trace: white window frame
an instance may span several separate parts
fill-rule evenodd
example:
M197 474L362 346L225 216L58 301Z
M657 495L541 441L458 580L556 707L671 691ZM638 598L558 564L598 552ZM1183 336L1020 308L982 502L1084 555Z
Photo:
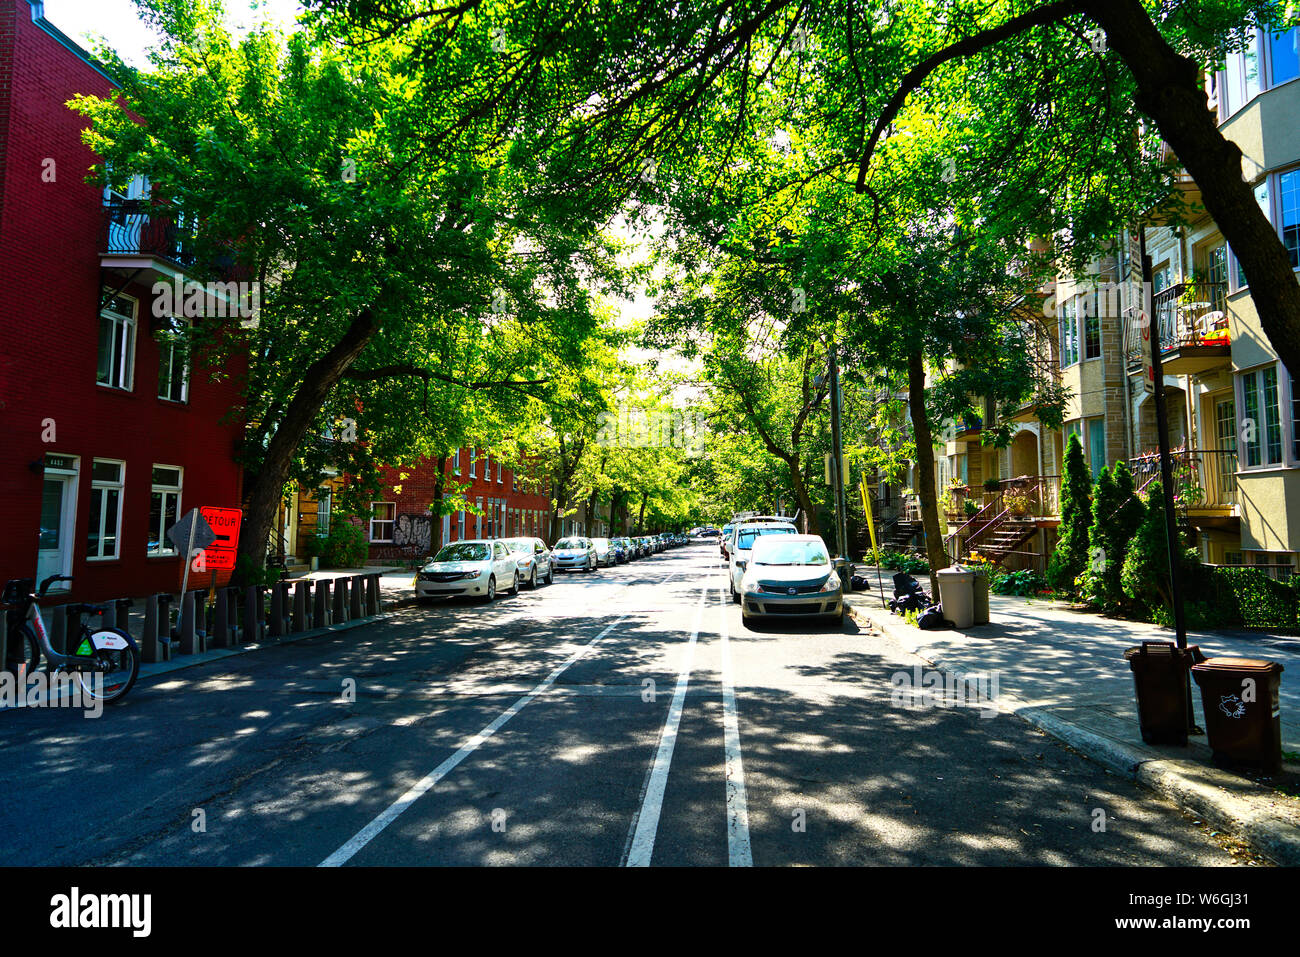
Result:
M316 533L317 537L328 537L332 523L332 509L333 489L329 486L320 486L316 491L317 513ZM322 531L321 520L321 514L325 514L325 525Z
M453 459L453 474L457 476L461 476L461 449L457 447Z
M178 399L163 393L163 367L165 361L168 373L166 380L169 387L177 355L177 350L183 348L180 344L161 336L156 335L155 340L159 348L159 371L158 398L170 402L181 404L188 403L191 368L188 355L182 356L183 367L181 377L181 395ZM188 327L188 321L174 316L173 321Z
M477 478L477 461L476 448L472 446L469 449L469 474L470 478Z
M151 526L149 530L151 538L155 530L152 526L152 495L157 494L163 495L163 502L159 520L166 526L167 509L166 504L167 496L174 496L175 500L173 511L173 525L184 514L181 509L184 477L184 467L156 462L151 466L150 477L151 481L150 518ZM146 540L146 552L148 557L173 557L179 554L178 550L166 537L167 527L157 528L158 548L150 550ZM153 473L155 469L169 469L177 472L177 485L171 486L158 483Z
M503 484L503 466L499 459L497 465L497 476L496 480L498 484Z
M117 491L117 506L115 518L115 550L113 554L104 554L104 547L107 512L101 501L97 544L98 552L92 555L87 544L87 561L102 562L120 560L122 552L122 519L125 495L125 474L126 462L122 460L103 458L92 458L90 474L92 504L95 497L113 490ZM97 464L113 464L119 467L118 478L116 482L95 478L94 469ZM89 526L87 532L89 541Z
M103 321L108 320L112 326L113 358L109 373L109 381L101 381L99 377L98 359L99 353L97 341L96 364L96 382L99 386L120 391L134 392L135 357L138 328L139 302L133 297L118 293L99 312L99 321L96 326L97 335L103 337ZM131 313L130 317L111 308L113 299L131 303ZM126 334L118 346L118 325L126 329Z
M1060 341L1061 357L1060 364L1062 369L1078 364L1080 360L1078 302L1076 297L1071 297L1062 304L1060 312Z
M385 544L391 544L393 540L393 533L395 529L396 509L396 502L371 501L370 505L369 538L370 543ZM391 518L378 518L375 513L376 506L387 506L392 508ZM387 538L376 537L376 524L390 526Z
M1238 370L1234 374L1234 397L1237 415L1237 449L1238 471L1251 472L1300 466L1295 454L1297 422L1287 413L1293 411L1291 378L1279 360ZM1265 400L1263 373L1270 369L1275 370L1277 378L1277 408L1280 433L1280 458L1276 461L1268 461L1267 409L1264 404ZM1246 377L1256 375L1257 414L1261 417L1255 428L1256 443L1244 442L1243 431L1247 417ZM1258 448L1260 461L1252 465L1249 460L1251 444Z

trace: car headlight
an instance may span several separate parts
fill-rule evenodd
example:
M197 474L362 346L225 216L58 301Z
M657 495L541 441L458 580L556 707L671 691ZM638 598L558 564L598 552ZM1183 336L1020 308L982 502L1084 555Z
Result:
M487 570L485 569L477 571L472 571L464 573L462 577L465 580L475 579L481 576Z
M830 574L821 587L819 592L836 592L840 590L841 583L837 574Z

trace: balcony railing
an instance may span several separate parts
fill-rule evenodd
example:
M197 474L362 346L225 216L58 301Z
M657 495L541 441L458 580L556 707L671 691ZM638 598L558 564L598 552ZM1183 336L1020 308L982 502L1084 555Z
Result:
M184 224L184 216L175 206L148 200L123 200L106 205L101 250L107 255L150 256L164 259L182 267L194 266L193 229Z
M1230 507L1237 503L1237 452L1233 450L1196 450L1179 449L1171 451L1173 488L1175 505L1179 510ZM1160 478L1160 461L1158 452L1150 452L1129 460L1136 490L1143 491L1152 481Z
M1149 334L1158 334L1161 353L1167 353L1188 347L1203 346L1225 346L1229 344L1226 310L1226 284L1217 282L1178 283L1153 295L1153 315L1148 322L1139 309L1130 310L1125 327L1125 351L1130 364L1145 365L1150 358Z

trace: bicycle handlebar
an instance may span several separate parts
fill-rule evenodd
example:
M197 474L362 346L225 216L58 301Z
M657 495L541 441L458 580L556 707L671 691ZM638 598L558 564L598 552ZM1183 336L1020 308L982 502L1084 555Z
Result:
M51 585L58 581L73 581L73 576L67 576L53 575L42 581L38 591L38 597L43 598Z

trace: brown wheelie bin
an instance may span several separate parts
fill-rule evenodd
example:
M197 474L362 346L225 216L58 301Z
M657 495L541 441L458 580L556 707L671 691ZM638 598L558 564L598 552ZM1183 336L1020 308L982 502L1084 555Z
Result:
M1216 657L1195 665L1191 672L1201 691L1208 740L1216 763L1228 766L1251 766L1276 774L1281 764L1281 741L1279 691L1282 667L1278 662L1256 659Z

